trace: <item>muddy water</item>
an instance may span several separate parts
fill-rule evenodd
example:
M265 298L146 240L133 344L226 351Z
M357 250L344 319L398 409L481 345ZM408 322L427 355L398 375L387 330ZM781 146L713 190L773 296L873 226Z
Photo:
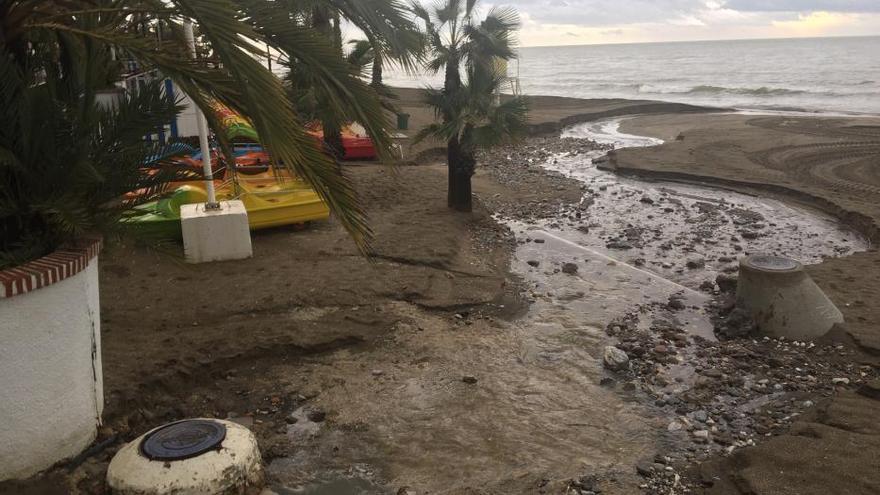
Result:
M512 323L467 314L455 319L428 315L406 304L384 309L405 316L385 343L362 351L344 349L291 368L282 365L272 375L304 377L300 390L314 389L314 397L292 415L292 423L281 432L283 444L292 446L290 456L273 459L268 468L278 494L437 493L534 493L546 483L548 493L560 492L567 479L589 473L616 473L618 493L638 492L633 464L658 450L669 420L639 401L641 391L603 388L602 347L610 343L603 330L614 319L633 312L646 328L654 318L665 318L694 334L711 338L711 327L703 308L710 295L699 287L718 272L732 269L737 256L754 251L778 252L809 262L863 248L864 241L825 218L772 201L705 188L626 180L598 170L589 155L556 157L545 165L585 183L583 204L554 220L537 223L508 222L519 243L512 268L525 280L532 304L527 315ZM619 134L615 120L565 131L621 146L652 145L657 141ZM689 380L686 362L671 371L672 387L685 388ZM329 421L311 422L307 407L328 410ZM666 304L672 295L683 302L683 309L670 310ZM562 272L563 263L575 263L576 273Z
M705 187L625 179L599 169L591 162L604 152L577 156L560 156L545 165L549 169L561 172L586 184L588 209L580 218L567 218L558 222L557 234L580 245L588 246L627 263L643 264L644 268L665 278L697 289L702 282L714 280L718 272L735 270L737 258L750 253L764 253L788 256L807 264L820 262L824 257L842 256L866 249L868 244L859 234L843 226L831 217L787 205L779 201ZM661 140L624 134L618 131L621 119L579 125L566 130L562 137L585 137L618 148L662 144Z
M647 329L655 319L665 319L699 337L713 339L712 325L704 307L716 287L714 281L720 273L735 274L739 257L753 253L768 253L792 257L807 264L820 262L824 257L841 256L867 249L867 240L830 217L790 206L775 200L706 187L628 179L600 170L593 160L601 161L605 151L557 155L542 165L584 183L584 196L579 207L561 212L557 218L529 224L517 221L507 221L519 242L514 269L529 283L533 305L525 321L536 327L583 322L601 328L626 315L635 315L641 328ZM625 134L619 131L621 118L576 125L563 131L562 137L586 138L615 148L662 145L659 139ZM692 373L683 354L680 365L671 367L669 374L677 379L669 386L680 391L688 387ZM577 266L576 274L564 274L561 269L566 262ZM670 297L681 300L683 308L669 309Z
M294 447L292 456L274 460L268 467L278 493L395 493L403 487L411 487L415 493L462 493L469 489L485 489L489 493L533 493L541 480L562 482L578 474L612 470L631 476L634 462L654 452L658 422L627 398L598 385L603 373L597 354L605 337L597 321L591 324L575 313L560 310L544 321L501 322L471 317L456 324L443 317L419 318L419 329L402 322L388 346L363 352L340 351L309 364L295 372L319 380L321 393L305 407L320 407L332 414L332 424L311 422L303 411L294 412L295 423L287 427L285 442ZM473 376L477 383L466 383L464 376ZM291 374L291 370L279 369L276 374Z

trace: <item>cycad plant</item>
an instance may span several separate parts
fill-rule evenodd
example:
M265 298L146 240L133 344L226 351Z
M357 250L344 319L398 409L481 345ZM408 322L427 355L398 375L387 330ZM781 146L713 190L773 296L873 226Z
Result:
M447 142L448 188L448 206L459 211L472 211L471 181L476 165L476 152L481 147L494 146L518 137L526 130L526 104L521 97L506 98L501 103L498 93L505 76L501 62L515 58L515 32L519 24L517 12L510 8L492 8L482 21L475 18L476 0L447 0L431 10L416 4L414 9L425 25L432 57L426 65L430 72L445 71L443 90L427 90L426 102L434 108L440 122L427 127L418 134L417 141L431 135ZM462 65L466 76L462 79Z
M291 103L280 80L259 62L267 48L313 70L315 83L330 89L335 104L343 107L368 130L380 154L389 156L388 124L375 91L352 71L331 44L311 27L295 22L292 12L305 10L316 4L334 4L335 0L70 0L17 0L0 2L0 80L3 119L0 123L0 243L6 265L43 254L84 233L104 233L125 205L120 196L126 188L158 191L169 177L152 175L147 178L132 171L137 161L162 150L145 149L137 137L156 129L157 122L169 122L177 108L154 87L128 97L117 110L100 110L94 103L96 90L106 85L109 76L96 68L108 62L110 51L170 78L203 110L212 128L220 127L210 105L214 99L250 119L275 160L307 180L327 203L363 251L369 248L370 232L353 187L330 158L320 152ZM187 20L199 27L199 43L211 60L202 62L189 59L182 29ZM144 27L163 25L162 37L144 36ZM381 26L382 20L368 11L364 18ZM224 134L217 134L222 146L229 150ZM124 137L113 141L112 134L117 128Z
M6 53L0 56L0 228L0 270L46 254L59 245L90 234L117 232L119 216L139 204L156 199L168 182L191 177L189 172L171 162L180 148L147 142L143 136L156 133L179 112L179 108L157 83L150 84L116 102L112 107L97 105L92 82L103 78L110 61L105 52L93 44L81 46L90 61L82 66L71 65L72 60L63 60L57 67L58 73L47 73L43 83L34 83ZM151 170L143 165L150 161Z

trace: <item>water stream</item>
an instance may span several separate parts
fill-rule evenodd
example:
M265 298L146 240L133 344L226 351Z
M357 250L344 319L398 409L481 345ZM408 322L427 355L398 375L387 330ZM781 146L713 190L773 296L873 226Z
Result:
M593 162L602 152L552 157L544 166L585 183L585 194L579 207L560 212L557 218L530 223L501 219L514 231L518 244L512 270L522 277L532 304L525 318L477 333L456 334L441 317L424 331L399 332L389 354L338 352L315 364L317 374L344 377L348 385L322 393L323 404L338 413L337 423L365 426L333 429L308 423L304 416L286 430L291 443L302 447L295 455L274 460L268 469L279 482L273 487L278 494L363 493L396 493L401 486L415 486L418 493L460 493L476 486L507 493L534 493L536 480L561 480L586 472L616 472L620 483L640 483L631 466L646 456L654 455L670 420L635 398L640 392L605 388L600 381L608 376L602 365L602 347L612 343L605 333L606 325L627 314L637 313L640 328L661 317L691 334L711 339L714 333L706 309L717 273L735 271L737 257L756 251L783 254L809 263L867 248L865 240L828 217L773 200L704 187L626 179L597 169ZM585 137L617 147L658 145L661 141L619 133L620 119L573 126L563 136ZM673 388L687 388L690 377L685 353L669 372ZM461 383L463 370L480 378L476 386ZM421 356L416 367L397 362L400 356ZM380 367L385 371L378 379L363 371ZM667 307L671 296L681 302L674 310Z
M781 201L707 187L623 178L598 169L592 161L606 152L597 151L575 155L561 154L548 161L544 166L584 183L586 191L580 208L563 213L558 219L529 224L513 221L509 223L521 243L517 254L520 272L540 291L553 291L559 277L547 278L548 269L565 262L576 262L585 285L582 290L609 303L610 299L632 307L649 297L655 299L666 293L681 291L695 301L705 297L719 272L736 272L738 257L753 253L766 253L787 256L808 264L817 263L826 257L844 256L868 248L866 239L829 216L788 205ZM586 138L618 148L657 145L663 142L655 138L627 135L619 131L621 118L578 125L565 130L562 136ZM546 238L554 240L545 246L530 241ZM527 261L538 261L538 267L528 266ZM621 286L620 281L631 282L633 287Z

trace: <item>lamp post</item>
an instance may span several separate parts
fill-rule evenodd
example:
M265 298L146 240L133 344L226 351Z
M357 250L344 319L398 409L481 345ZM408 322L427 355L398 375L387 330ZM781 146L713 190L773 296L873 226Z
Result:
M194 105L196 114L197 128L198 130L206 189L208 199L205 208L208 209L215 209L219 208L219 204L216 199L211 163L211 150L208 142L207 129L207 123L204 115L201 109L196 105ZM196 59L196 51L192 21L185 21L184 28L186 39L189 46L191 57Z

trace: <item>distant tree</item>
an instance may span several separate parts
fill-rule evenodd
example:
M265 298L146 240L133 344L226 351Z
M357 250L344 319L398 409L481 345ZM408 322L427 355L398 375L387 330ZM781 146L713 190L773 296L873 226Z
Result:
M366 78L365 69L372 62L374 79L369 83L377 95L388 96L386 89L381 83L381 67L376 68L376 61L388 59L405 68L412 68L421 60L424 46L423 37L412 19L412 14L403 3L397 0L323 0L319 2L295 2L286 4L290 9L290 18L292 23L311 27L330 43L339 59L347 62L352 76ZM336 104L342 101L336 93L337 88L323 84L323 75L318 67L302 63L295 58L288 61L289 69L287 80L292 100L301 114L310 116L322 126L325 148L339 159L343 154L341 131L344 124L354 119L348 107ZM343 53L342 22L347 22L357 27L367 38L354 46L353 55Z
M475 170L477 149L484 146L492 146L515 138L524 132L527 108L522 98L514 97L499 103L496 95L506 74L502 74L500 61L506 61L515 57L515 32L519 25L518 13L512 8L492 8L483 20L474 19L476 0L447 0L429 10L418 4L414 4L414 13L424 21L431 56L425 67L435 73L444 70L444 85L442 90L427 90L426 100L435 110L440 121L422 130L416 139L432 136L445 140L447 144L448 188L447 202L449 207L461 211L472 211L471 180ZM462 77L462 65L467 77L466 82Z

